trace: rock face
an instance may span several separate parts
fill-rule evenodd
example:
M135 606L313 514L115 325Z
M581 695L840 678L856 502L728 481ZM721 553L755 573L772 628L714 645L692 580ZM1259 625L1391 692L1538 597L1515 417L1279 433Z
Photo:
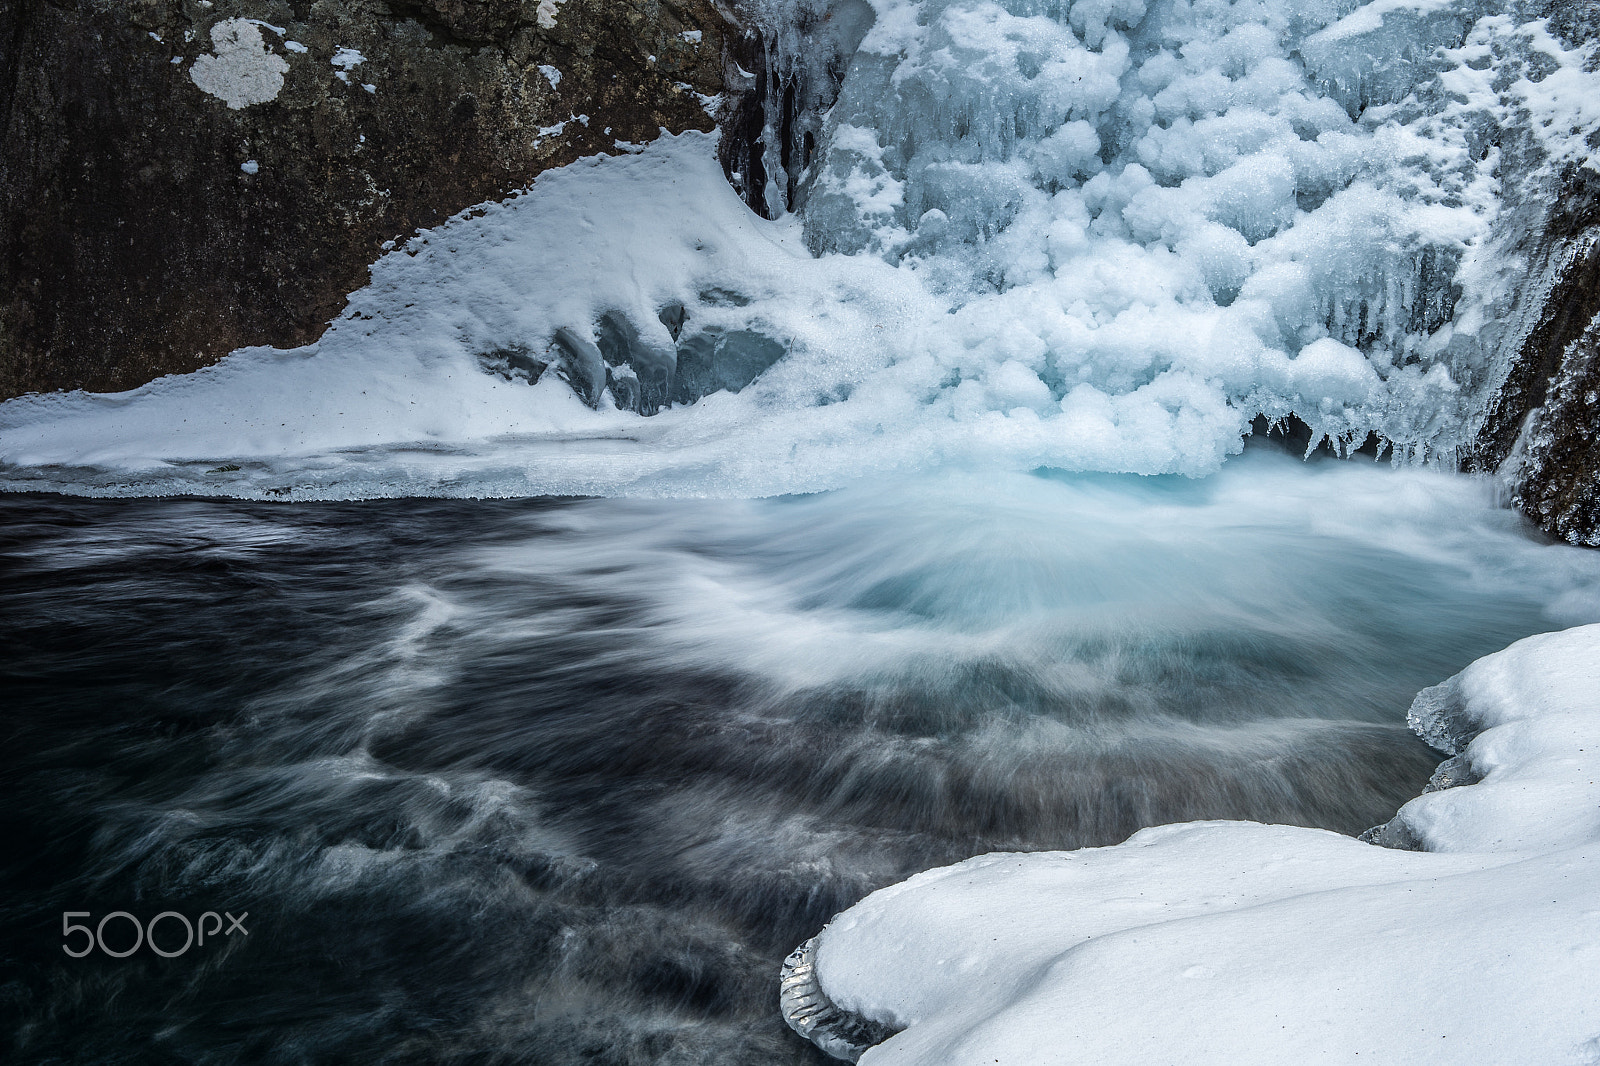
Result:
M1519 321L1508 336L1513 352L1508 375L1490 402L1467 467L1499 473L1509 489L1510 501L1549 534L1576 544L1600 548L1600 335L1600 173L1591 168L1592 158L1545 181L1532 182L1521 197L1539 210L1516 213L1512 217L1533 218L1520 242L1528 267L1514 314ZM1600 4L1592 0L1546 0L1535 13L1549 18L1551 28L1571 46L1600 34ZM1599 131L1587 143L1596 147Z
M718 115L742 105L736 56L750 45L714 0L8 0L0 6L0 398L66 387L110 392L204 366L242 345L297 346L318 337L389 241L526 184L542 170L670 131L711 128Z
M1499 470L1510 488L1511 502L1549 533L1575 544L1600 547L1600 175L1582 168L1567 176L1532 251L1528 286L1534 307L1507 379L1493 400L1478 439L1477 468Z

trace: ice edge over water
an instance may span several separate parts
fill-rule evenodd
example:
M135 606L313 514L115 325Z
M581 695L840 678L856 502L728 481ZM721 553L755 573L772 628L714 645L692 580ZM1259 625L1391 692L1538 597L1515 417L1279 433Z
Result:
M903 1032L861 1056L871 1066L892 1063L1276 1063L1291 1061L1446 1063L1465 1061L1591 1063L1600 1059L1600 1010L1591 993L1600 974L1600 942L1591 890L1600 871L1600 791L1600 624L1525 638L1417 696L1410 719L1418 733L1455 758L1397 816L1415 850L1379 849L1326 831L1245 823L1190 823L1142 830L1122 845L1077 851L983 856L885 888L834 919L815 941L812 957L821 990L842 1011Z

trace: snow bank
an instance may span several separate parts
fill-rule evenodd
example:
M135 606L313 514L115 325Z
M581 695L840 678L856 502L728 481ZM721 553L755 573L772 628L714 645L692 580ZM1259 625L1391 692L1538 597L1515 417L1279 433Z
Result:
M1600 627L1592 626L1526 638L1500 653L1478 660L1462 673L1419 694L1408 717L1414 730L1433 746L1451 755L1428 793L1404 806L1389 827L1430 850L1461 852L1544 851L1585 846L1600 840L1600 705ZM1471 787L1438 787L1469 783Z
M115 395L63 394L23 397L0 406L0 472L6 487L98 492L199 493L295 498L404 495L651 494L749 495L827 487L864 471L961 451L964 441L917 411L913 389L937 389L937 372L893 366L939 307L910 279L875 258L812 260L793 226L772 226L750 213L729 188L716 163L713 138L694 133L661 139L636 156L590 158L542 176L529 193L471 211L406 243L375 264L372 281L317 343L296 350L244 349L209 368ZM738 395L726 391L648 418L618 408L604 379L592 382L554 345L556 331L568 326L587 334L601 315L620 311L648 344L671 350L673 341L659 313L670 305L686 308L681 337L753 335L806 350L805 359L785 359ZM875 452L851 446L878 436L891 444ZM578 395L596 384L593 408Z
M1464 755L1477 782L1423 795L1399 812L1427 852L1384 849L1324 831L1246 823L1197 823L1147 829L1115 847L1056 853L990 855L926 873L874 894L830 923L817 942L815 964L821 988L838 1007L904 1032L864 1054L863 1064L1115 1063L1600 1063L1600 906L1593 887L1600 882L1600 625L1520 640L1417 698L1412 717L1422 736Z

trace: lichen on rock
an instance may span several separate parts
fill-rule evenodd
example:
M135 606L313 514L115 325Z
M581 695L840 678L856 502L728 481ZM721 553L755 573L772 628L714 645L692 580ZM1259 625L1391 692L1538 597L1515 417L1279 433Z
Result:
M211 27L210 34L214 53L199 56L189 71L190 80L201 90L225 102L230 109L237 109L274 100L282 89L289 66L285 59L274 53L264 40L260 26L251 19L234 18L221 21Z

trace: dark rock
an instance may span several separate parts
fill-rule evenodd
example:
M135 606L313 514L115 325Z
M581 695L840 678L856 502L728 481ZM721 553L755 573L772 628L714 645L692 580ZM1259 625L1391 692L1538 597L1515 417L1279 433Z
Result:
M608 367L608 379L612 381L612 393L617 406L645 415L652 415L670 403L676 366L676 355L669 349L659 348L646 342L628 318L620 312L612 311L601 316L597 324L598 348ZM678 305L679 315L683 314L682 306Z
M1507 474L1513 485L1512 502L1546 531L1571 543L1600 548L1600 316L1596 316L1564 353L1560 364L1549 380L1543 404L1530 413L1520 449L1510 457Z
M674 403L692 403L704 396L720 391L738 392L786 354L787 348L777 340L754 331L709 328L684 339L678 349L672 399Z
M166 373L192 371L244 345L296 346L314 340L359 286L386 243L528 184L541 170L669 131L713 128L700 96L727 93L728 108L740 106L739 87L725 79L728 46L746 40L713 0L134 0L7 0L0 4L0 399L35 389L127 389ZM360 52L361 62L340 69L331 62L341 48ZM255 80L225 82L243 56ZM559 135L538 131L566 121ZM217 58L221 46L244 48Z
M563 327L556 331L552 341L561 358L561 371L574 392L590 407L596 407L608 382L607 367L599 349L592 341L569 328Z
M1600 323L1600 177L1585 168L1575 168L1568 175L1531 247L1525 312L1531 324L1517 345L1508 376L1492 399L1467 467L1498 471L1509 486L1511 502L1547 532L1575 544L1600 547Z
M1503 142L1507 155L1508 199L1521 202L1508 214L1519 224L1514 247L1528 263L1510 318L1509 343L1500 351L1510 368L1490 399L1481 427L1464 463L1467 468L1498 473L1513 504L1547 533L1576 544L1600 548L1600 406L1600 359L1596 355L1600 317L1600 174L1583 164L1569 166L1553 180L1518 181L1517 173L1540 175L1543 159L1527 143ZM1574 49L1600 32L1600 3L1595 0L1532 0L1527 12L1547 19L1547 28ZM1591 148L1600 143L1600 132L1592 132L1588 141Z

